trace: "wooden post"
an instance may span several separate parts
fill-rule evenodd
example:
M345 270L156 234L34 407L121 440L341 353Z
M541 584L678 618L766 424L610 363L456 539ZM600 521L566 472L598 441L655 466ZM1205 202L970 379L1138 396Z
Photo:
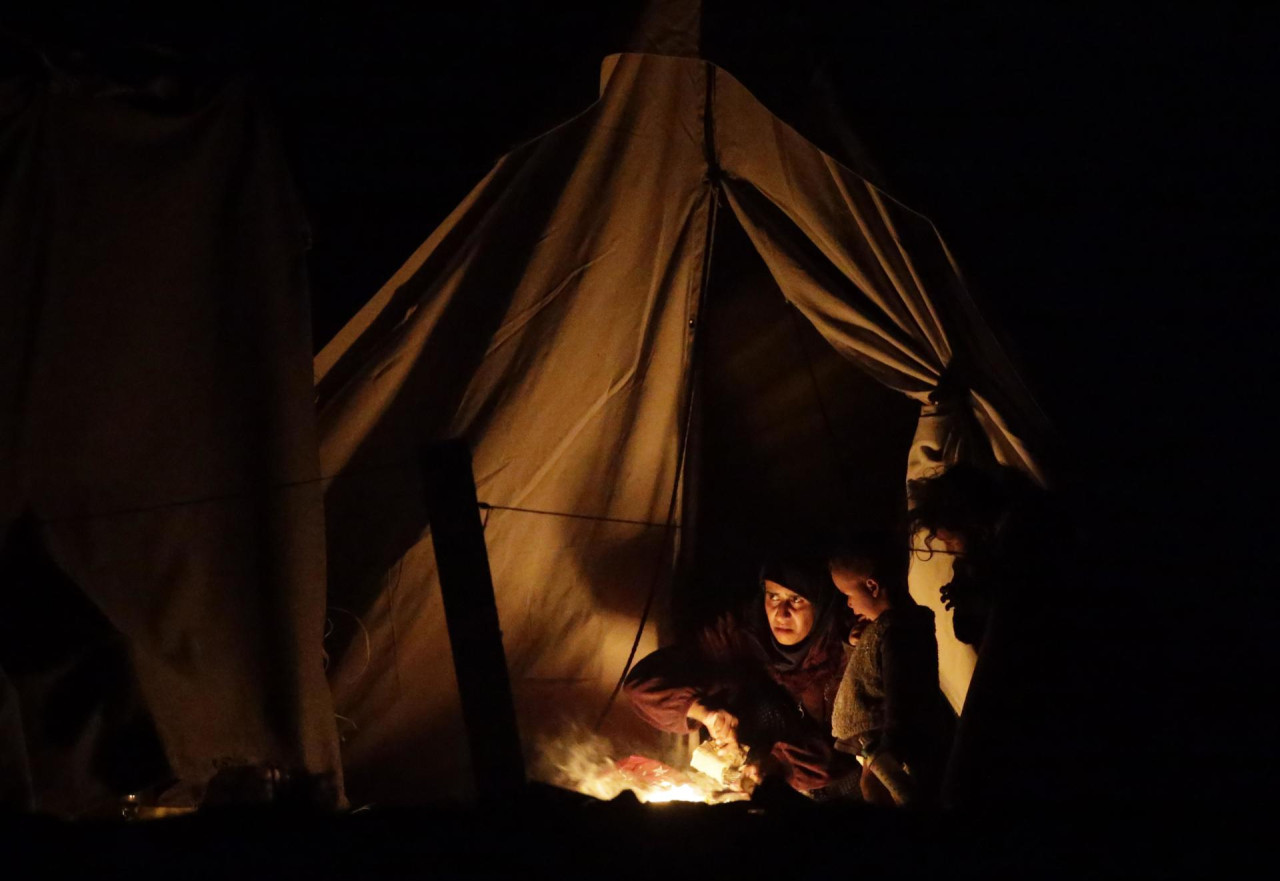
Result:
M464 440L452 439L430 443L423 451L423 466L425 498L463 714L479 798L486 804L501 803L519 796L526 782L516 718L468 446Z

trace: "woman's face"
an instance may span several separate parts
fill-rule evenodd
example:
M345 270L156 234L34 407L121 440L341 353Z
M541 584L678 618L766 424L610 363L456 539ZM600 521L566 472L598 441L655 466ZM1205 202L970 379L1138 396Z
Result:
M764 608L772 634L779 644L786 646L796 645L804 640L813 628L815 617L815 611L813 603L799 594L774 581L764 580Z

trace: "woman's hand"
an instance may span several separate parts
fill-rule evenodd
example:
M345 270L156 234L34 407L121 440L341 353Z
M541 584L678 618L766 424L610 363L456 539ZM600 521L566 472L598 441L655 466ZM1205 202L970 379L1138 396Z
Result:
M703 722L711 736L717 743L730 743L736 745L738 741L736 732L739 722L736 716L724 710L717 710L709 713Z
M739 722L737 717L725 710L710 710L696 701L691 706L688 712L688 716L701 724L706 728L712 739L718 743L738 744L736 732Z
M785 779L788 774L787 766L775 755L771 753L753 755L742 765L742 790L750 794L768 778L778 778Z

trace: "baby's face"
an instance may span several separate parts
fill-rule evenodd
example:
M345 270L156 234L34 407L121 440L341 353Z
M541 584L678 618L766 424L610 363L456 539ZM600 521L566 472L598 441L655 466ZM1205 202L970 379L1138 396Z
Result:
M874 619L878 613L878 606L872 588L874 581L865 575L848 571L836 570L831 573L832 580L836 587L846 598L848 607L860 618Z

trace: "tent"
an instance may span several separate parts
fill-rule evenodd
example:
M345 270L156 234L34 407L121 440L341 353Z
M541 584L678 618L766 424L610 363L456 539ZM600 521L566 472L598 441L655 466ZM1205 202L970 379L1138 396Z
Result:
M608 703L648 610L636 657L659 645L673 603L697 606L720 563L741 559L768 532L872 523L903 506L903 480L961 456L989 456L1039 476L1045 421L974 307L954 261L931 223L805 140L718 66L697 57L636 52L611 56L603 63L599 99L583 113L507 154L315 359L326 508L331 615L342 650L330 670L352 797L403 800L470 794L467 755L419 475L419 451L429 438L465 437L470 443L503 636L525 751L570 723L591 724L604 710L603 731L635 734L628 707ZM944 692L960 707L974 656L954 639L936 594L949 566L941 556L913 562L911 592L937 612Z
M224 767L272 765L325 777L340 794L339 753L319 639L324 620L323 512L318 473L305 264L306 226L262 92L242 78L157 77L136 86L49 59L28 74L0 81L0 280L0 544L16 546L34 562L0 566L0 717L5 760L32 768L0 778L0 802L8 780L41 810L77 813L173 775L198 786ZM113 693L133 688L163 747L160 777L148 777L139 730L122 725ZM10 687L5 677L43 687L47 700ZM116 766L116 779L103 782L103 764ZM19 715L18 692L29 695Z

